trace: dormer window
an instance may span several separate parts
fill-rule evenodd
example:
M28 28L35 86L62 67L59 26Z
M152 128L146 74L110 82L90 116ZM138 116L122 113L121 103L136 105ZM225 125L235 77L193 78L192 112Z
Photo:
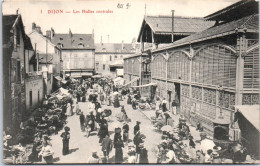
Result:
M78 48L84 48L84 44L83 43L79 43L78 46Z
M63 38L60 38L60 40L63 40Z
M63 45L62 43L58 43L57 45L60 49L61 47L62 49Z
M84 38L80 38L81 42L83 39Z

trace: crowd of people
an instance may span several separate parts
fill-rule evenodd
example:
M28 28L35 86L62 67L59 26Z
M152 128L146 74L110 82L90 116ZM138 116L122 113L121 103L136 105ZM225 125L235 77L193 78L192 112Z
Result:
M33 114L33 118L26 122L21 124L21 128L25 135L19 139L17 149L25 146L25 144L32 143L32 151L28 158L29 162L36 163L42 160L48 164L53 163L53 157L54 153L50 140L50 136L54 134L58 134L58 131L64 129L60 136L63 144L62 151L62 155L68 155L70 150L69 145L70 139L70 129L66 124L67 117L78 115L79 123L79 131L85 133L86 137L90 137L96 133L99 138L97 142L100 146L101 156L94 150L87 160L87 163L95 164L96 163L132 163L130 164L139 163L144 164L149 163L148 156L148 152L145 146L145 142L146 136L141 131L141 122L137 121L133 129L134 136L131 143L129 136L129 132L132 127L128 125L131 120L128 116L124 105L119 104L126 98L127 104L131 106L133 110L142 109L142 103L146 103L144 108L155 109L154 125L162 132L161 140L157 148L157 163L173 164L174 163L225 163L229 162L227 157L228 155L227 151L223 151L221 147L216 145L212 140L208 139L206 134L200 124L197 125L197 129L200 133L201 139L198 143L194 139L184 117L180 116L178 127L171 124L172 120L170 114L176 115L179 104L178 97L172 102L172 110L168 110L168 104L165 98L155 98L155 101L147 99L143 102L139 89L131 89L126 87L115 85L111 79L101 79L96 80L90 79L78 81L75 80L66 86L67 93L60 99L56 99L55 96L50 96L44 101L44 105ZM231 155L231 162L240 162L244 161L247 154L246 148L237 143L228 149ZM12 135L8 127L4 134L4 155L16 158L19 156L19 152L13 150ZM113 140L111 137L111 132L109 132L109 118L114 108L121 108L120 113L116 116L118 121L122 124L122 127L115 127ZM81 110L79 106L79 102L87 102L88 113L84 115L85 110ZM111 152L114 148L115 153L113 162L111 156ZM171 130L164 130L163 126L171 126ZM127 149L127 154L123 154L125 146ZM30 137L31 141L26 142ZM105 110L103 105L107 105Z

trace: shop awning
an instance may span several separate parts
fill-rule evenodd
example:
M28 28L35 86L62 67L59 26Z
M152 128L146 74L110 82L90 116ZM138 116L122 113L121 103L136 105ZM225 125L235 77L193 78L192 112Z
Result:
M103 76L99 75L96 75L92 76L92 78L101 78Z
M138 86L132 86L130 87L137 88L145 87L152 86L157 86L157 84L155 83L151 83L147 84Z
M135 78L129 82L124 85L125 86L129 85L138 80L139 80L139 77L138 77L136 78Z
M87 72L83 72L82 71L81 76L92 76L93 74L94 73Z
M63 79L59 76L55 76L54 78L59 81L61 81Z
M260 124L259 120L260 116L259 117L260 106L258 105L236 105L235 107L237 111L241 113L260 133Z
M81 78L83 76L81 75L71 75L71 78Z

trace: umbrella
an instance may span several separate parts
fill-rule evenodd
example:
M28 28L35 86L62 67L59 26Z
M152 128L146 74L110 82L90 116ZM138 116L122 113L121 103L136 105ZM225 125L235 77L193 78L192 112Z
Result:
M168 125L164 126L160 129L163 131L164 131L168 132L173 130L172 126Z

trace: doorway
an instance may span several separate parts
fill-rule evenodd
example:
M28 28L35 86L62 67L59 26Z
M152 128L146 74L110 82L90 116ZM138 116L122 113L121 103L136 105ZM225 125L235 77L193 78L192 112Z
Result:
M229 140L229 125L227 124L214 124L214 139L221 140Z
M168 97L167 95L168 101L169 107L168 105L169 110L171 110L172 96L172 91L169 91L168 89L167 93Z
M174 93L175 97L175 102L177 103L176 110L177 108L176 113L179 114L180 114L180 108L181 104L180 95L180 83L174 83L175 87L175 95Z

